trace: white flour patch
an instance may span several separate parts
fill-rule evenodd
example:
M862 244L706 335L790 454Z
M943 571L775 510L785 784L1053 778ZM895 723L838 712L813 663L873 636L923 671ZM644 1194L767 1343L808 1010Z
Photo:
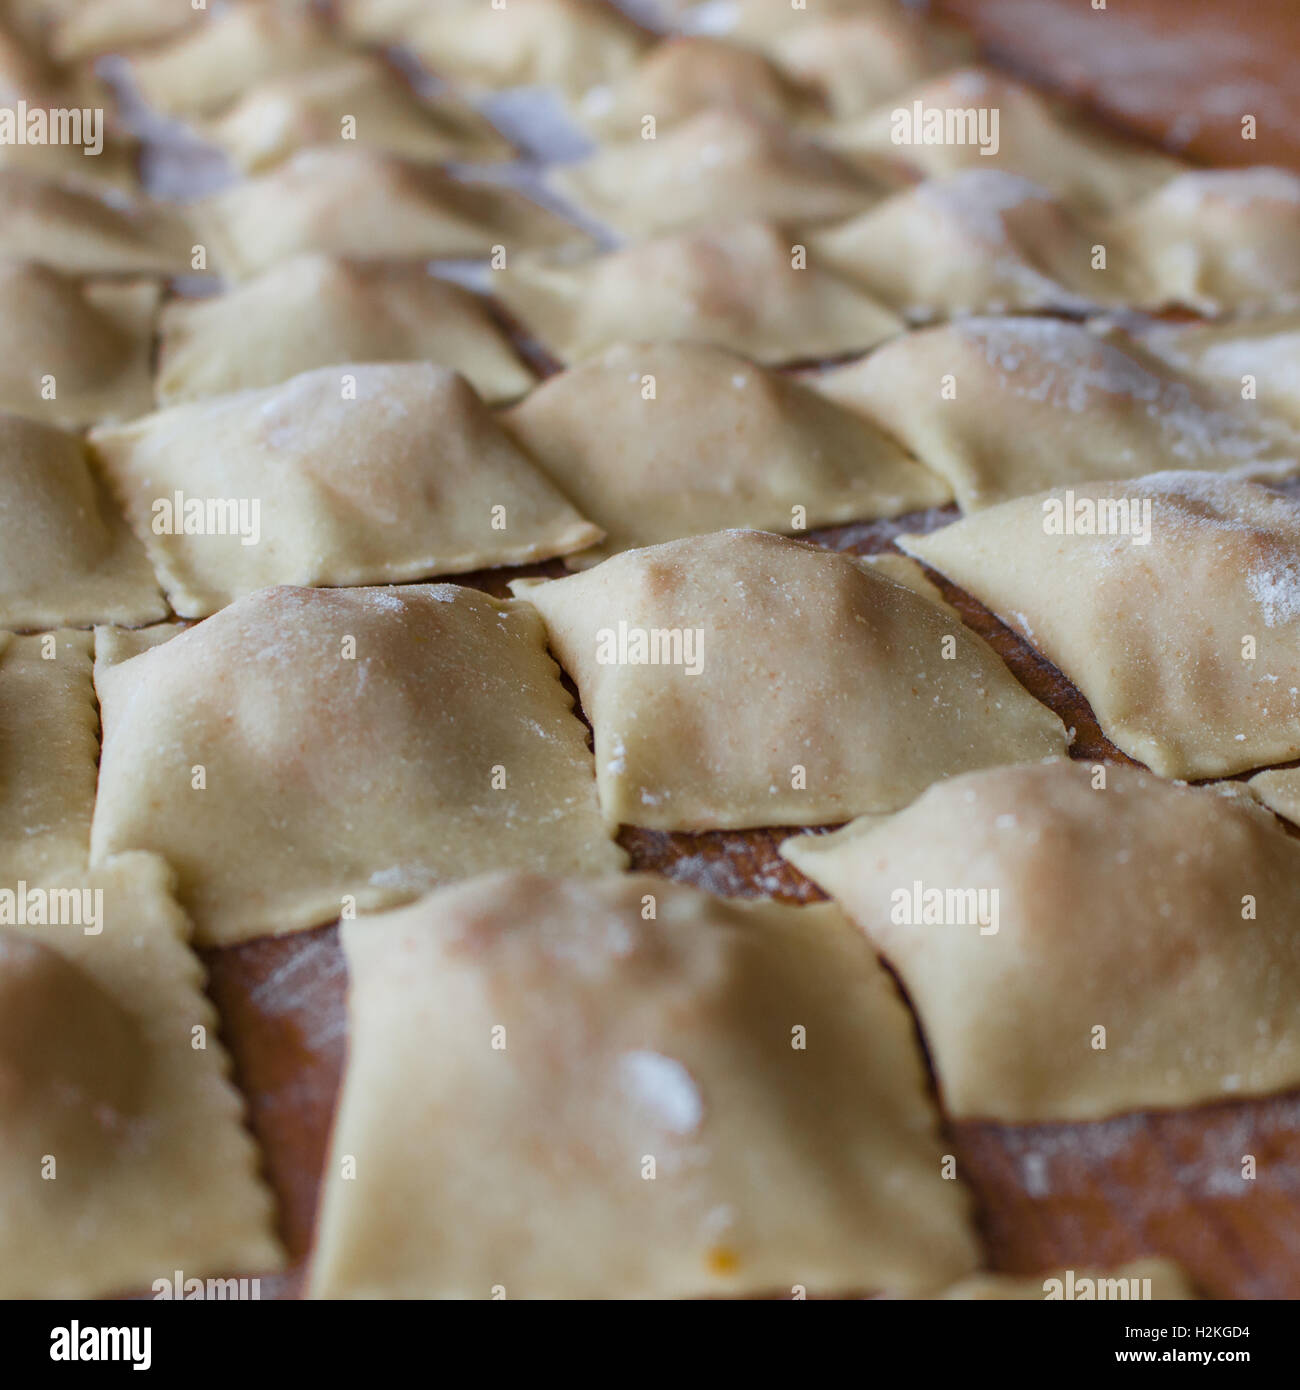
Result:
M619 1061L620 1076L625 1092L653 1117L659 1126L673 1133L688 1134L699 1128L704 1116L703 1098L686 1068L676 1060L652 1051L637 1051L624 1054Z
M1263 612L1265 625L1270 628L1286 624L1300 616L1300 567L1294 562L1279 560L1274 566L1253 571L1245 578L1248 590Z

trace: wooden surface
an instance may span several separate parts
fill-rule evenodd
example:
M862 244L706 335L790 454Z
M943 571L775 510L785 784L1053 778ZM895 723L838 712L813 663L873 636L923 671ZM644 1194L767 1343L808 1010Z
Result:
M990 1267L1026 1273L1062 1266L1108 1266L1149 1251L1176 1257L1209 1296L1300 1297L1300 1098L1297 1094L1085 1125L1016 1127L966 1122L949 1128L949 1145L975 1198ZM1300 55L1300 8L1285 0L1243 6L1113 0L1105 14L1091 11L1087 0L958 0L944 9L973 16L1006 64L1080 95L1149 134L1174 137L1189 152L1217 162L1300 162L1300 116L1289 70ZM335 927L204 954L223 1030L279 1202L284 1237L298 1267L286 1277L263 1281L263 1296L294 1296L301 1287L301 1263L310 1247L318 1187L346 1048L346 972ZM812 901L821 895L776 854L783 831L678 835L625 829L620 837L636 865L724 894ZM971 599L945 583L941 586L971 627L990 641L1022 682L1078 731L1074 757L1126 761L1102 736L1088 707L1066 680ZM955 514L950 510L894 522L840 528L814 536L820 543L864 553L886 548L895 533L942 524ZM1261 140L1243 150L1238 131L1243 99L1260 107ZM473 577L469 580L500 596L515 574L560 572L552 566ZM1241 1179L1243 1156L1256 1157L1257 1179Z
M980 39L992 61L1076 99L1079 105L1197 162L1220 165L1273 164L1300 169L1300 86L1295 69L1300 58L1300 4L1295 0L1108 0L1106 10L1094 10L1090 0L934 0L932 11L966 23ZM1242 140L1242 116L1256 117L1256 140Z

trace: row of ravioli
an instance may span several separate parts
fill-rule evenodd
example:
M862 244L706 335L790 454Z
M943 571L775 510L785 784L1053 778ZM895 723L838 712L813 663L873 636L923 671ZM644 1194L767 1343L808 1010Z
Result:
M1179 176L1137 207L1094 222L1070 216L1047 190L1020 175L980 167L923 183L846 220L811 222L806 191L743 163L732 181L690 166L685 156L745 143L746 131L699 129L683 137L680 151L650 145L642 158L662 162L658 170L629 155L616 165L624 181L592 215L609 220L641 195L658 211L686 208L676 179L707 200L678 231L594 256L589 234L506 186L461 178L373 151L317 146L300 152L274 173L245 181L185 209L116 194L110 199L74 180L0 167L6 218L0 229L0 255L79 275L181 275L214 271L244 282L297 255L326 254L373 260L480 260L491 263L484 284L558 357L571 361L616 336L736 335L747 317L764 330L766 358L787 362L865 349L901 330L905 321L1009 310L1082 313L1127 306L1154 310L1179 306L1214 315L1260 313L1265 306L1294 307L1300 295L1300 178L1270 167L1196 171ZM726 301L716 327L707 320L709 292ZM833 304L831 324L803 323ZM706 116L703 121L725 124L740 118Z
M418 302L405 271L355 272L325 261L297 264L274 291L196 306L166 370L172 388L197 398L80 436L39 420L49 412L83 418L105 404L97 388L44 401L0 399L24 413L0 414L1 628L17 630L204 617L247 593L275 584L341 586L412 581L561 558L579 569L626 550L738 526L793 534L957 504L973 523L988 509L1055 488L1078 489L1162 469L1282 483L1300 471L1300 318L1286 315L1236 324L1163 325L1140 332L1033 317L974 318L904 334L856 362L798 376L762 367L728 350L691 343L622 344L544 381L516 404L493 410L458 371L424 361L318 366L273 384L205 396L200 391L274 376L318 355L339 357L358 334L419 351L387 325ZM503 383L511 359L466 322L461 365ZM121 413L148 392L143 353L116 356ZM290 303L308 306L293 329L273 330ZM62 336L60 352L94 355L85 339ZM1224 514L1240 504L1229 489Z
M771 60L743 43L680 35L654 44L609 97L614 109L645 112L655 131L550 172L553 189L598 223L643 244L593 257L589 234L489 176L444 172L444 160L507 159L514 151L470 105L445 94L418 98L382 57L351 48L316 18L251 3L227 9L132 63L135 85L155 107L185 119L226 112L199 130L254 175L182 211L117 191L104 202L85 180L130 181L130 157L85 159L74 147L9 145L0 190L8 210L0 252L78 274L218 272L242 280L297 254L320 253L380 259L472 258L491 262L491 289L558 355L570 361L620 337L707 336L776 362L862 350L898 331L904 318L1006 309L1084 312L1100 307L1185 305L1206 313L1249 312L1294 301L1300 282L1296 253L1300 190L1294 175L1272 168L1195 171L1084 128L1045 98L988 69L962 67L907 86L927 68L913 48L953 58L954 44L917 36L915 20L882 14L827 16L792 10L770 39L776 53L789 49L833 67L818 79L841 106L868 87L890 96L824 145L808 144L793 113L748 71ZM472 0L442 15L443 69L462 82L544 82L571 89L623 71L603 43L593 64L547 66L601 29L594 0L518 0L502 9ZM934 113L988 109L1001 116L997 151L971 143L894 144L893 115L914 105ZM487 61L526 39L538 61L505 63L497 76L457 60L455 35ZM9 91L40 93L50 84L13 59L7 65ZM871 60L900 63L899 80L872 88ZM470 37L485 23L494 42Z
M979 1264L970 1200L938 1125L910 1015L861 934L898 973L917 1013L946 1117L1068 1122L1285 1090L1300 1079L1300 984L1295 935L1300 846L1261 805L1259 785L1196 789L1129 768L1065 762L1060 721L1030 699L906 561L874 565L760 533L729 533L626 555L503 603L457 586L265 591L185 631L100 629L92 643L104 739L95 801L96 720L88 633L10 637L0 652L0 742L13 758L0 813L28 924L2 934L5 1062L11 1074L2 1197L31 1260L9 1266L14 1292L90 1293L139 1286L166 1272L270 1272L282 1259L186 942L215 945L341 916L350 974L351 1047L325 1184L310 1287L321 1296L681 1296L705 1293L936 1292ZM814 909L727 902L660 879L620 874L607 788L677 808L728 793L734 819L795 756L812 806L840 791L832 819L876 807L831 836L794 835L782 852L837 901ZM705 631L699 672L571 659L614 598L617 611ZM104 892L99 909L51 930L32 910L45 885ZM602 827L583 738L547 643L574 673L595 734ZM976 907L964 923L915 892L929 884L970 885ZM182 1150L190 1199L184 1223L166 1202ZM76 1021L55 1050L30 1043L53 1013ZM835 1115L834 1146L807 1148ZM969 1296L1013 1296L979 1280ZM788 722L763 723L775 695ZM692 707L693 679L714 687Z
M1248 314L1295 304L1300 293L1300 178L1265 166L1187 172L1171 177L1145 198L1103 215L1072 211L1054 190L1015 170L979 164L897 192L818 197L815 179L827 177L805 150L780 150L789 134L735 113L708 111L668 137L595 157L595 165L558 166L551 182L590 218L620 228L636 244L595 255L591 234L496 179L463 177L377 149L338 142L305 147L273 170L181 207L50 176L47 169L0 167L0 193L6 207L0 254L80 275L178 275L216 272L245 281L296 255L320 253L376 260L480 260L490 264L484 283L560 358L591 351L610 326L584 322L602 302L619 336L686 336L711 293L726 300L733 334L743 314L768 329L771 360L795 360L868 348L915 320L1006 309L1080 313L1127 306L1154 310L1179 306L1210 314ZM798 327L833 299L834 323ZM778 295L781 311L763 305L764 289Z
M504 871L438 890L408 907L344 923L351 1043L321 1194L307 1289L314 1297L587 1298L882 1294L950 1298L1194 1298L1193 1284L1170 1259L1145 1258L1110 1272L1073 1268L1028 1278L983 1274L972 1201L941 1128L911 1017L892 981L841 908L729 902L650 876L566 878ZM60 883L57 891L94 900L94 926L33 924L0 931L0 1212L11 1257L0 1271L0 1296L87 1297L174 1288L174 1296L278 1273L287 1262L217 1029L168 866L157 856L131 852ZM1052 1018L1051 1041L1059 1044L1077 1015ZM1235 970L1233 984L1259 989L1257 972ZM1170 1036L1188 1027L1183 1013L1161 1019Z
M566 579L513 579L509 601L454 584L254 590L195 626L98 627L92 695L89 634L68 631L11 638L4 661L16 669L3 840L5 877L37 877L49 863L141 849L162 853L181 873L183 899L207 945L332 922L346 897L373 908L498 862L553 871L614 870L625 861L609 839L624 825L672 832L831 824L901 810L932 784L976 769L1064 755L1075 733L1025 689L908 556L854 557L760 531L726 531L623 552ZM1300 774L1282 767L1300 755L1300 502L1253 482L1171 473L1046 496L1079 517L1105 507L1142 519L1135 535L1057 534L1042 525L1043 498L1017 500L900 545L980 600L1075 683L1113 746L1165 777L1203 780L1265 770L1252 785L1283 814L1293 814ZM548 650L572 680L593 735L594 763ZM98 702L104 733L96 796L96 739L71 740ZM19 737L25 717L45 721L53 750ZM369 804L384 786L387 804L407 807L392 825Z
M0 383L5 398L44 404L50 418L85 424L197 394L270 383L307 366L421 355L462 369L493 398L508 399L524 392L533 374L512 352L492 303L409 262L445 255L503 256L485 286L560 363L579 364L623 340L694 341L742 352L767 366L821 360L865 351L904 332L908 316L1053 311L1086 316L1134 305L1186 304L1208 314L1240 309L1247 322L1296 309L1300 276L1300 179L1253 168L1191 175L1216 190L1208 202L1185 198L1186 225L1155 241L1172 289L1152 296L1120 284L1131 264L1112 255L1102 270L1089 270L1105 245L1088 232L1062 233L1050 203L1014 177L977 169L889 199L862 219L798 238L771 222L737 219L733 207L697 230L587 259L514 257L507 227L442 238L449 221L461 226L466 188L436 171L399 169L363 153L315 149L238 214L252 244L267 252L250 277L218 297L171 299L159 314L156 282L106 282L105 271L157 274L185 271L198 244L180 228L175 258L139 254L140 213L106 208L82 188L0 170L0 309L14 341ZM995 230L1004 218L1023 223L1021 251L961 229L964 220ZM238 362L240 331L256 362L279 350L261 374L202 361L213 348ZM144 377L156 321L161 366L152 393ZM249 198L252 183L222 197ZM489 188L488 201L517 195Z
M628 551L565 581L516 579L511 586L549 625L544 638L574 680L595 736L597 785L605 824L684 830L832 823L905 805L932 781L972 767L1064 752L1068 737L1058 718L1029 697L909 560L893 556L861 561L761 532L732 531ZM1300 600L1300 502L1258 484L1185 472L1069 490L1072 516L1122 501L1126 515L1150 518L1130 535L1056 533L1043 525L1044 502L1067 504L1062 491L1009 503L901 545L984 602L1075 682L1114 745L1166 776L1217 777L1288 762L1300 754ZM406 586L396 589L264 590L242 597L174 643L176 624L110 632L115 653L150 654L133 669L161 702L166 685L156 668L211 652L178 686L171 711L130 699L145 746L157 740L174 773L209 763L185 742L206 671L236 663L243 674L232 692L214 679L215 724L223 729L264 667L278 708L277 660L300 637L307 612L339 613L342 627L315 635L299 655L322 662L320 691L298 686L296 728L341 673L355 680L360 703L373 692L368 664L346 649L359 640L346 615L406 610L435 593L494 615L498 602L467 588ZM100 849L168 848L168 835L193 833L197 845L221 840L212 827L191 823L220 797L191 798L183 776L176 805L140 792L163 839L143 844L106 826ZM740 746L731 738L735 688L748 689L759 676L760 741ZM479 653L472 667L480 684L516 682L504 649ZM125 762L148 789L163 772L128 738ZM627 634L670 634L669 652L638 654ZM425 634L410 680L437 680ZM211 897L229 904L238 887L220 876ZM432 788L449 777L435 768L409 774ZM110 732L118 708L101 688L100 703ZM106 754L101 772L101 801L117 764ZM506 817L540 816L546 798ZM488 796L485 815L514 803ZM467 795L483 789L478 775L467 778ZM262 843L263 828L250 822L246 832ZM256 927L277 930L274 912ZM330 878L326 906L339 902ZM417 725L415 748L431 735Z

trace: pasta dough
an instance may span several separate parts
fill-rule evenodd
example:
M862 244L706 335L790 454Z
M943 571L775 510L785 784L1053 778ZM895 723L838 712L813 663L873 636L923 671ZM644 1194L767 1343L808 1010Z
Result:
M556 187L585 211L629 238L638 239L737 218L786 219L808 224L848 217L865 209L879 198L879 187L817 144L751 113L723 110L704 111L652 140L635 140L608 147L582 163L564 167L551 178Z
M1300 313L1288 313L1220 323L1163 323L1146 328L1136 339L1137 348L1165 362L1178 371L1244 398L1258 400L1264 413L1279 415L1300 427Z
M20 880L38 884L67 871L83 871L88 860L98 752L98 720L91 675L92 638L90 633L67 631L19 638L0 632L0 887L12 889Z
M178 872L180 899L194 919L200 944L219 945L316 926L348 913L406 902L436 884L499 866L577 873L614 872L626 862L600 825L584 731L546 651L543 625L531 607L444 584L346 590L275 588L249 595L197 626L160 642L161 634L97 633L96 676L104 730L91 862L133 847L161 852Z
M1125 483L1093 483L1009 503L929 535L899 538L899 545L974 595L1056 664L1087 698L1104 732L1119 748L1164 776L1191 778L1222 776L1300 756L1300 502L1251 483L1198 474L1163 473Z
M899 18L899 8L894 0L805 0L798 9L788 0L731 0L712 17L711 28L751 43L775 47L784 44L796 34L835 17L871 15Z
M978 767L1063 753L1068 741L1060 719L1026 693L989 648L943 609L851 558L764 533L732 531L625 553L582 575L549 582L515 581L511 588L537 605L547 623L551 648L575 681L594 735L600 804L606 822L675 831L826 823L903 806L933 781Z
M1300 847L1251 798L1165 782L1137 769L1062 762L987 770L939 784L897 817L865 819L829 836L787 840L781 853L839 902L896 971L920 1021L946 1113L1016 1123L1096 1120L1127 1111L1177 1107L1287 1090L1300 1082Z
M135 168L136 142L123 137L113 120L111 96L91 71L68 71L51 62L35 38L30 47L8 31L14 16L0 12L0 102L13 109L25 101L29 114L38 107L47 112L82 109L99 110L102 120L98 153L90 153L93 143L0 144L0 166L26 168L32 173L50 177L68 176L134 190L138 185ZM9 112L21 123L16 109ZM83 122L81 134L90 135Z
M468 104L445 93L419 100L397 73L377 59L363 56L274 79L251 88L235 106L206 127L204 134L246 172L261 172L303 148L342 140L419 162L506 160L514 154L511 144Z
M464 0L339 0L337 7L339 23L344 33L353 39L378 44L398 44L405 41L417 21L432 8L452 9L461 6Z
M1295 824L1300 824L1300 770L1289 768L1262 772L1250 778L1248 784L1250 791L1278 816Z
M229 105L256 83L324 67L348 56L349 52L314 15L287 11L272 5L246 4L224 8L190 31L131 59L131 74L140 93L149 106L175 117L209 117Z
M1125 278L1121 268L1093 269L1094 235L1042 187L1004 170L975 168L923 183L838 226L813 230L808 237L809 263L847 277L893 310L919 317L949 317L963 313L1038 310L1086 312L1100 305L1133 302L1143 298L1141 286Z
M971 511L1051 487L1167 469L1198 469L1266 476L1294 473L1300 461L1300 433L1231 393L1183 376L1158 361L1124 349L1079 325L1041 318L973 318L897 338L862 361L826 373L816 384L832 401L860 412L951 483L961 509Z
M90 470L83 444L78 438L18 416L0 414L0 591L0 626L23 629L115 622L130 625L154 621L168 614L144 552Z
M562 256L523 259L494 277L493 292L561 358L571 362L590 357L621 342L686 340L730 349L763 363L822 358L868 348L901 330L901 322L872 298L816 266L804 265L799 244L767 222L739 222L658 239L575 264Z
M136 169L137 148L135 143L105 132L99 154L90 154L84 146L72 144L0 144L0 169L10 169L40 177L84 185L89 193L110 196L119 189L135 196L141 184Z
M0 94L6 102L15 102L19 99L37 100L38 104L47 104L39 99L49 96L51 105L61 104L58 99L65 91L63 76L44 51L36 34L25 34L10 3L0 15Z
M587 565L619 550L735 525L790 530L908 512L950 500L944 482L906 457L890 440L846 411L838 410L799 384L722 350L689 344L623 345L548 381L502 417L505 426L569 497L580 498L592 519L607 532L603 545L585 552L573 563Z
M61 8L49 35L50 52L61 62L75 62L115 51L138 47L173 38L207 19L206 11L176 0L78 0Z
M837 123L825 133L831 148L876 177L912 182L972 168L993 168L1028 177L1080 211L1110 211L1136 201L1186 168L1177 161L1077 123L1055 109L1044 96L987 68L972 67L942 75L900 94L858 119ZM943 140L926 138L942 124Z
M877 14L856 10L789 25L766 39L757 34L752 40L792 77L820 92L835 120L861 116L893 96L943 70L972 58L975 45L965 32L928 18L924 22L888 7Z
M480 87L552 86L574 96L631 69L652 38L605 0L511 0L498 6L490 0L466 0L461 5L433 5L404 33L404 41L421 60L441 75Z
M352 1045L326 1178L311 1289L315 1297L619 1298L929 1289L973 1266L977 1252L963 1189L941 1176L942 1150L910 1019L892 984L835 908L730 903L650 875L585 882L496 873L433 895L403 910L343 927L351 984ZM339 1177L350 1158L356 1177Z
M519 359L479 298L456 284L431 276L425 267L359 262L319 254L288 259L222 296L169 302L161 315L157 392L160 405L170 405L245 389L275 385L308 370L335 364L426 361L461 372L486 401L506 401L525 394L535 375Z
M92 431L91 442L137 534L143 539L176 612L188 618L209 614L237 597L271 584L340 585L391 582L550 558L594 543L603 533L579 514L502 431L462 377L425 363L323 367L273 387L179 405L126 426Z
M800 88L759 52L704 36L674 36L656 45L636 68L612 86L591 87L577 104L575 114L580 123L600 139L615 141L639 139L648 127L660 133L710 108L752 112L774 122L802 123L816 120L823 112L813 92Z
M909 556L892 552L880 552L865 556L853 555L854 561L925 598L960 621L960 615L957 609L946 600L940 590L928 577L923 566Z
M62 427L78 428L103 420L127 418L147 412L152 402L151 364L154 317L160 293L156 284L85 283L32 262L0 261L0 409Z
M130 198L122 194L102 195L86 185L44 178L24 169L0 167L0 204L6 212L0 223L0 257L33 261L75 274L183 274L191 272L191 239L188 228L174 210L142 198Z
M242 1100L228 1080L229 1063L219 1040L217 1012L202 992L203 970L188 946L189 926L170 896L171 874L156 856L126 855L56 885L73 894L102 894L98 935L76 925L0 926L0 1216L7 1257L0 1266L0 1296L7 1298L88 1298L128 1293L180 1268L189 1276L224 1276L234 1271L274 1272L284 1265L270 1195L259 1178L256 1148L242 1125Z
M245 181L194 206L192 217L209 245L217 269L234 279L246 278L298 253L317 252L368 259L488 258L497 245L512 253L568 244L591 245L590 236L510 189L459 181L435 168L416 165L371 151L315 148L301 151L267 174Z
M1165 184L1134 207L1121 212L1107 229L1119 255L1129 261L1151 282L1151 302L1182 305L1205 313L1246 312L1300 306L1300 177L1282 169L1258 167L1187 172Z

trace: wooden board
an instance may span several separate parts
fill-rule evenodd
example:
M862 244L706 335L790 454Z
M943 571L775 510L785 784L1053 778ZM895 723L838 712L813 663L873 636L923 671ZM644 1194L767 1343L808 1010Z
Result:
M1062 1266L1108 1266L1149 1251L1180 1259L1206 1294L1224 1297L1300 1297L1300 1098L1297 1094L1082 1125L1015 1127L970 1122L949 1127L950 1148L976 1200L990 1267L1026 1273ZM973 17L1008 65L1097 104L1103 111L1154 136L1175 134L1189 152L1224 163L1276 161L1300 168L1300 98L1290 85L1290 68L1300 56L1300 11L1288 0L1257 0L1247 21L1242 7L1189 0L1114 0L1106 13L1091 11L1087 0L955 0L944 8ZM203 953L223 1030L279 1202L283 1234L297 1266L288 1276L263 1281L264 1297L292 1297L299 1293L346 1046L346 971L335 927ZM776 854L785 831L678 835L628 829L620 837L636 865L722 894L812 901L821 894ZM968 596L941 584L968 624L992 643L1024 685L1078 731L1074 757L1128 761L1103 738L1087 704L1063 677ZM839 528L814 536L820 544L867 554L888 547L893 535L950 521L951 509L894 522ZM1258 145L1241 147L1239 119L1242 94L1267 114ZM499 596L515 574L562 572L554 565L470 577L469 581ZM1255 1159L1257 1178L1242 1179L1245 1157Z
M967 24L985 45L990 59L1075 99L1081 107L1200 163L1220 165L1275 164L1300 170L1300 87L1294 76L1300 49L1300 5L1291 0L1107 0L1106 9L1093 9L1091 0L934 0L933 11ZM1242 117L1255 116L1256 138L1243 140Z

